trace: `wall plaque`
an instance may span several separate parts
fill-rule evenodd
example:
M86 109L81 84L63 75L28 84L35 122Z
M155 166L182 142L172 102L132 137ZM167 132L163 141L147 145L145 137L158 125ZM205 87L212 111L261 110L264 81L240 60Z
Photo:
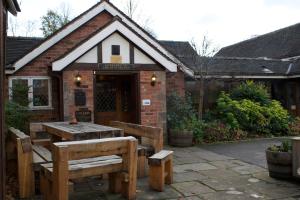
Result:
M79 110L81 111L76 111L75 114L76 118L78 122L89 122L93 121L91 119L91 111L89 110Z
M75 106L85 106L86 104L86 95L85 91L78 89L77 88L74 92L75 102Z

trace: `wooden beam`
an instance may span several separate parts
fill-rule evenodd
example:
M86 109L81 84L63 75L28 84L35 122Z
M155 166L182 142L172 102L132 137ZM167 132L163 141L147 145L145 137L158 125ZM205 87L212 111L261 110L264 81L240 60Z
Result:
M134 64L134 47L133 43L130 43L130 64Z
M98 44L97 48L98 62L99 63L103 63L103 55L102 46L102 42Z

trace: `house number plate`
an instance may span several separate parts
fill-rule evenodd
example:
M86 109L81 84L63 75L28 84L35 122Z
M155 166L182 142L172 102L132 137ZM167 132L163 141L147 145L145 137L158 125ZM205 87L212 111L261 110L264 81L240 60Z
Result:
M151 100L149 99L143 99L142 101L142 105L145 106L150 106L151 104Z

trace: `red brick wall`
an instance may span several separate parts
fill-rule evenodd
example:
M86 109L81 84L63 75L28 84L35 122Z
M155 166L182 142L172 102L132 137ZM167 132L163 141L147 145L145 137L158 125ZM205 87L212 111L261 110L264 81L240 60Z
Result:
M74 77L79 73L76 71L64 71L63 74L63 82L64 104L64 120L68 121L72 119L72 117L75 115L75 111L77 111L81 108L88 108L91 112L92 110L92 121L94 117L93 115L94 107L93 85L93 71L81 71L79 72L82 78L82 83L80 87L76 86L76 85L74 81ZM83 90L86 94L86 106L81 107L77 106L75 106L74 93L74 89L79 89Z
M174 73L170 72L167 73L166 78L167 76L166 83L167 81L166 87L167 85L166 91L167 89L167 94L170 94L172 92L177 92L180 96L184 96L185 94L185 84L184 73L178 69L178 72Z
M112 17L109 13L103 12L97 16L66 37L42 54L22 68L12 75L15 76L49 76L49 71L51 71L52 62L58 58L63 55L75 46L94 33L100 28L106 24L111 21ZM51 121L59 119L59 110L58 106L59 100L59 95L58 82L56 79L52 79L52 95L53 109L49 110L43 110L39 111L37 110L32 113L34 117L31 121ZM8 98L8 82L6 79L6 98Z
M158 71L154 72L150 71L141 71L140 74L140 88L141 110L140 118L142 126L143 125L156 126L164 128L164 133L166 130L166 73L163 71ZM154 87L151 84L151 78L153 74L154 73L155 73L157 77L157 81ZM142 103L143 99L150 99L151 101L151 105L149 106L143 106Z

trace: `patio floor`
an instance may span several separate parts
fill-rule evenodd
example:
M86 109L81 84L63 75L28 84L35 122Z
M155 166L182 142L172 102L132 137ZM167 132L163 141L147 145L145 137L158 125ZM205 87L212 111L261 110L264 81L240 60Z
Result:
M219 200L226 199L230 200L239 199L243 200L252 199L287 199L291 200L300 198L300 185L295 182L280 181L269 177L266 169L256 165L249 164L240 160L229 157L206 150L198 147L184 148L167 148L175 151L174 160L174 183L166 187L164 192L156 192L148 189L147 178L138 180L137 197L138 200L148 200L152 199L173 200L183 199L192 200L204 199ZM74 191L71 195L71 200L115 200L122 199L119 195L115 195L107 193L107 181L96 178L91 178L74 184Z
M138 183L137 200L160 199L186 199L190 200L205 199L226 199L230 200L237 199L300 199L300 185L295 183L277 180L269 177L265 168L254 165L229 157L214 153L210 151L196 147L190 148L169 148L175 150L174 167L174 183L170 186L166 186L165 191L160 193L148 189L147 179L140 179ZM108 199L106 200L123 199L118 195L113 195L105 192L107 187L104 181L89 178L88 182L82 183L76 183L74 187L75 192L71 195L71 199L78 199L97 200Z

